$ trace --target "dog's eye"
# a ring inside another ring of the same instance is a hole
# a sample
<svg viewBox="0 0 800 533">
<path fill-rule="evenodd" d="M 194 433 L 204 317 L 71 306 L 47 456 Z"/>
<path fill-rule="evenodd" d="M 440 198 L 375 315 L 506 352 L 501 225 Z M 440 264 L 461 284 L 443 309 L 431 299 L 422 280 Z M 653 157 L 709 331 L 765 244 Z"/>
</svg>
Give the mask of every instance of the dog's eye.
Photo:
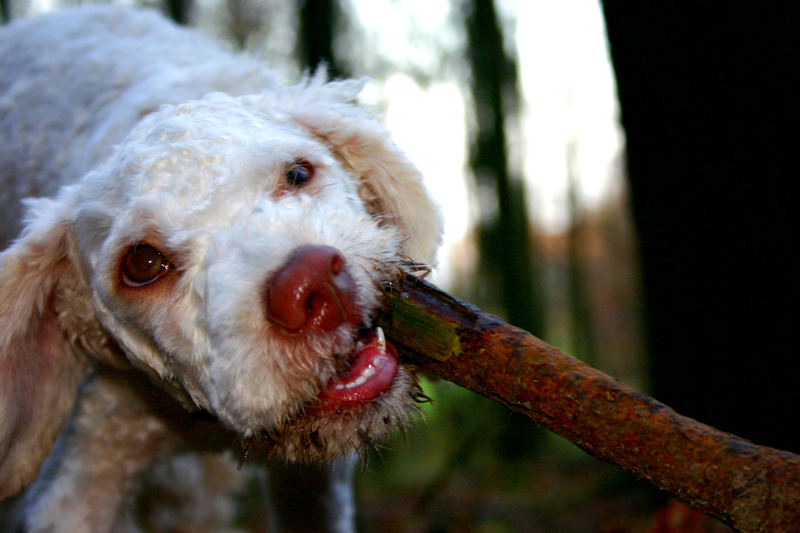
<svg viewBox="0 0 800 533">
<path fill-rule="evenodd" d="M 131 287 L 140 287 L 152 283 L 168 271 L 171 265 L 164 255 L 155 248 L 149 245 L 143 244 L 137 244 L 128 251 L 124 258 L 122 265 L 122 278 L 124 283 Z"/>
<path fill-rule="evenodd" d="M 286 175 L 287 183 L 292 187 L 298 188 L 301 187 L 310 181 L 314 173 L 314 168 L 312 164 L 304 160 L 299 160 L 294 162 L 287 168 Z"/>
</svg>

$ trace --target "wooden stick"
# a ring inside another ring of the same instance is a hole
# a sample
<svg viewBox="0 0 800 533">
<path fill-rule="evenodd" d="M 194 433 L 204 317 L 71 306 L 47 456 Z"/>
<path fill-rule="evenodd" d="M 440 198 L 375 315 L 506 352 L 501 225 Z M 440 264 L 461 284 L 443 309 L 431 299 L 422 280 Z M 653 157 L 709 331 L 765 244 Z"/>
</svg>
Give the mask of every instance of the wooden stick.
<svg viewBox="0 0 800 533">
<path fill-rule="evenodd" d="M 386 304 L 378 319 L 388 338 L 404 358 L 423 369 L 497 401 L 549 428 L 598 458 L 609 461 L 675 495 L 701 511 L 717 517 L 742 532 L 800 531 L 800 456 L 791 453 L 754 444 L 681 415 L 647 395 L 643 394 L 549 345 L 530 334 L 449 295 L 426 282 L 408 275 L 387 287 Z"/>
</svg>

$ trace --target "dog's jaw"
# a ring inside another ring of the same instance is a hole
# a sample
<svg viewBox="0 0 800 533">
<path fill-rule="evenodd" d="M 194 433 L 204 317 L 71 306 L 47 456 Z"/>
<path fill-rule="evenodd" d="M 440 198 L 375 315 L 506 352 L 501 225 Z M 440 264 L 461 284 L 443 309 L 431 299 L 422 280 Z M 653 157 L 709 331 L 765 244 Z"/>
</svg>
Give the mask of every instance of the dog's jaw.
<svg viewBox="0 0 800 533">
<path fill-rule="evenodd" d="M 288 460 L 305 462 L 330 459 L 353 450 L 376 444 L 393 431 L 406 425 L 410 414 L 418 411 L 417 400 L 420 396 L 414 373 L 398 361 L 396 350 L 385 340 L 381 328 L 377 327 L 362 335 L 348 354 L 333 357 L 337 369 L 327 378 L 322 379 L 314 396 L 270 429 L 258 431 L 248 441 L 248 446 L 255 444 L 260 453 L 277 456 Z"/>
<path fill-rule="evenodd" d="M 280 457 L 287 460 L 304 462 L 326 460 L 351 451 L 375 445 L 396 429 L 405 426 L 410 415 L 418 410 L 415 391 L 417 386 L 413 371 L 398 364 L 394 377 L 387 388 L 372 400 L 332 402 L 328 399 L 311 403 L 295 416 L 280 424 L 273 430 L 258 434 L 248 440 L 248 446 L 254 445 L 259 453 Z"/>
</svg>

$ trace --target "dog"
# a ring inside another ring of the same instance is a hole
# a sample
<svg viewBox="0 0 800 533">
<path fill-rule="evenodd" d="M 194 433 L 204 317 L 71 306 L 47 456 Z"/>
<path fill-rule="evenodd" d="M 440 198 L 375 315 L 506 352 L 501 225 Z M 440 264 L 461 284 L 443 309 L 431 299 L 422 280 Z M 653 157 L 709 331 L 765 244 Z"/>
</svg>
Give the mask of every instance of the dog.
<svg viewBox="0 0 800 533">
<path fill-rule="evenodd" d="M 152 11 L 94 5 L 16 21 L 0 30 L 0 285 L 0 498 L 25 490 L 23 518 L 25 531 L 136 531 L 143 527 L 132 502 L 159 470 L 173 472 L 165 486 L 213 484 L 214 475 L 174 474 L 207 459 L 187 462 L 190 453 L 234 451 L 226 459 L 230 464 L 262 456 L 303 463 L 344 457 L 405 424 L 419 397 L 415 377 L 373 324 L 385 284 L 403 271 L 434 263 L 442 232 L 442 216 L 417 170 L 371 113 L 354 102 L 363 81 L 328 81 L 323 70 L 287 86 L 259 59 L 227 51 L 195 31 L 177 27 Z M 183 516 L 173 530 L 215 530 L 221 523 Z M 200 500 L 196 514 L 211 513 L 211 505 Z"/>
</svg>

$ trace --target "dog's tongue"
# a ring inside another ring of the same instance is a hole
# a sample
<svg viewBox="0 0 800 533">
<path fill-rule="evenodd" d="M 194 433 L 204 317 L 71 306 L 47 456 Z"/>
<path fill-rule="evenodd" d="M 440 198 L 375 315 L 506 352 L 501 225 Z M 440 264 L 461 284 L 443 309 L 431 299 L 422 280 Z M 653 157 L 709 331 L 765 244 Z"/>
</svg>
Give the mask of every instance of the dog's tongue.
<svg viewBox="0 0 800 533">
<path fill-rule="evenodd" d="M 356 350 L 353 364 L 346 372 L 335 377 L 329 384 L 327 389 L 321 393 L 320 398 L 324 404 L 336 404 L 365 402 L 375 399 L 390 386 L 397 371 L 398 363 L 393 347 L 386 343 L 381 329 L 377 328 L 373 337 L 362 347 Z"/>
</svg>

